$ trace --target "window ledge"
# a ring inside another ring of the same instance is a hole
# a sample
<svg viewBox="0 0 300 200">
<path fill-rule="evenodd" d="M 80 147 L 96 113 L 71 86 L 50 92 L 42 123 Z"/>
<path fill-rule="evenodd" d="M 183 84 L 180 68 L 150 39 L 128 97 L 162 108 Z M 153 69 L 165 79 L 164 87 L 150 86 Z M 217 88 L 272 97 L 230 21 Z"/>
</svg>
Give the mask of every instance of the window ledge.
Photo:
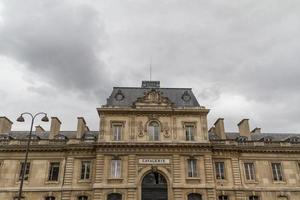
<svg viewBox="0 0 300 200">
<path fill-rule="evenodd" d="M 273 183 L 276 184 L 286 184 L 288 182 L 284 181 L 274 181 L 273 179 Z"/>
<path fill-rule="evenodd" d="M 77 181 L 79 182 L 77 183 L 91 183 L 91 179 L 81 179 Z"/>
<path fill-rule="evenodd" d="M 119 183 L 119 184 L 123 182 L 123 178 L 108 178 L 108 183 L 113 183 L 111 184 Z"/>
<path fill-rule="evenodd" d="M 107 179 L 109 180 L 123 180 L 123 178 L 114 178 L 110 177 L 110 178 Z"/>
<path fill-rule="evenodd" d="M 59 184 L 59 181 L 46 181 L 45 184 Z"/>
<path fill-rule="evenodd" d="M 245 183 L 248 184 L 257 184 L 260 183 L 256 180 L 246 180 Z"/>
<path fill-rule="evenodd" d="M 216 179 L 216 183 L 228 183 L 228 180 L 226 179 Z"/>
<path fill-rule="evenodd" d="M 197 184 L 201 183 L 201 178 L 199 177 L 186 177 L 186 183 L 189 184 Z"/>
<path fill-rule="evenodd" d="M 29 180 L 25 180 L 24 179 L 23 184 L 28 184 L 29 182 Z M 19 184 L 20 184 L 21 180 L 17 180 L 16 183 Z"/>
<path fill-rule="evenodd" d="M 186 180 L 201 180 L 201 178 L 199 177 L 186 177 Z"/>
</svg>

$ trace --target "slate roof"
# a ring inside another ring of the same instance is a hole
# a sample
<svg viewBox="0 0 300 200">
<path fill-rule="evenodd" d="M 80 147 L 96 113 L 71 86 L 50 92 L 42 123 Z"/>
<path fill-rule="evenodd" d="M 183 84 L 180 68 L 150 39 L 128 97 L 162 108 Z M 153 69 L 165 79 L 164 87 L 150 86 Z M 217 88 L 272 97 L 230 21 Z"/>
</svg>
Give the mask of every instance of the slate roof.
<svg viewBox="0 0 300 200">
<path fill-rule="evenodd" d="M 251 141 L 259 141 L 263 139 L 264 138 L 268 137 L 272 138 L 272 141 L 284 141 L 290 138 L 295 137 L 299 137 L 300 139 L 300 134 L 294 133 L 254 133 L 250 135 Z M 239 137 L 239 133 L 237 132 L 226 132 L 225 135 L 226 135 L 226 139 L 233 140 L 237 139 Z M 209 135 L 210 140 L 212 140 L 217 137 L 214 133 L 210 132 Z"/>
<path fill-rule="evenodd" d="M 107 100 L 106 106 L 131 107 L 136 100 L 140 97 L 143 97 L 145 93 L 153 89 L 157 90 L 157 91 L 161 92 L 162 96 L 169 98 L 174 104 L 177 107 L 198 107 L 200 106 L 196 98 L 193 93 L 191 88 L 155 88 L 123 87 L 114 87 L 112 92 L 110 96 Z M 116 99 L 116 95 L 121 92 L 124 95 L 122 100 L 118 100 Z M 191 97 L 189 101 L 184 101 L 183 98 L 182 98 L 184 94 L 188 94 Z"/>
<path fill-rule="evenodd" d="M 268 137 L 272 138 L 272 141 L 277 142 L 281 141 L 285 141 L 290 138 L 296 137 L 300 138 L 300 134 L 290 133 L 255 133 L 250 135 L 251 139 L 250 141 L 261 141 L 263 138 Z M 29 134 L 29 132 L 19 131 L 11 131 L 9 134 L 10 137 L 14 139 L 25 139 Z M 76 131 L 62 131 L 61 130 L 60 135 L 66 136 L 68 139 L 72 139 L 76 138 Z M 226 135 L 226 139 L 233 140 L 237 139 L 239 137 L 239 133 L 237 132 L 226 132 L 225 135 Z M 48 139 L 49 135 L 49 131 L 48 131 L 41 133 L 37 134 L 37 136 L 41 139 Z M 97 138 L 99 132 L 97 131 L 89 131 L 84 134 L 86 135 L 91 135 Z M 209 135 L 210 140 L 213 140 L 217 138 L 215 134 L 210 132 Z"/>
<path fill-rule="evenodd" d="M 8 133 L 10 137 L 11 137 L 15 139 L 26 139 L 26 135 L 27 137 L 29 134 L 29 132 L 21 131 L 12 131 Z M 72 139 L 76 138 L 76 131 L 60 131 L 59 134 L 64 136 L 68 138 L 68 139 Z M 42 133 L 37 133 L 37 135 L 34 131 L 33 134 L 35 134 L 41 139 L 48 139 L 49 137 L 49 131 L 46 131 Z M 89 131 L 84 134 L 89 134 L 93 135 L 97 138 L 99 132 L 97 131 Z"/>
</svg>

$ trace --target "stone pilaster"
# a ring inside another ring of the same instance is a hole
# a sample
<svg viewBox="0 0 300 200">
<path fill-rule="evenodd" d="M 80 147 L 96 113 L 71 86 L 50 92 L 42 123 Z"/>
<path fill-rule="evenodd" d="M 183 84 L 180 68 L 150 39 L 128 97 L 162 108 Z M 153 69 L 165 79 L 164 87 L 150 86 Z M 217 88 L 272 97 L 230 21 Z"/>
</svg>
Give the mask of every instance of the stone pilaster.
<svg viewBox="0 0 300 200">
<path fill-rule="evenodd" d="M 236 200 L 244 200 L 245 199 L 244 192 L 240 191 L 236 191 L 235 193 L 236 197 Z"/>
<path fill-rule="evenodd" d="M 61 200 L 71 200 L 71 191 L 64 191 L 62 192 L 62 196 Z"/>
<path fill-rule="evenodd" d="M 135 183 L 135 180 L 137 176 L 137 171 L 136 160 L 136 156 L 134 155 L 129 155 L 128 158 L 128 183 Z"/>
<path fill-rule="evenodd" d="M 215 200 L 216 198 L 216 193 L 215 189 L 208 189 L 207 192 L 207 199 L 210 200 Z"/>
<path fill-rule="evenodd" d="M 137 199 L 136 196 L 136 189 L 134 189 L 130 188 L 129 190 L 128 188 L 127 196 L 127 200 L 136 200 Z"/>
<path fill-rule="evenodd" d="M 67 186 L 72 185 L 73 178 L 73 174 L 74 158 L 72 157 L 68 157 L 66 161 L 65 171 L 64 174 L 65 172 L 64 182 L 64 186 Z"/>
<path fill-rule="evenodd" d="M 135 140 L 136 136 L 135 133 L 136 121 L 134 116 L 131 116 L 130 119 L 130 136 L 129 140 Z"/>
<path fill-rule="evenodd" d="M 208 184 L 212 184 L 214 183 L 214 179 L 213 164 L 211 155 L 205 155 L 204 158 L 205 173 L 206 183 Z"/>
<path fill-rule="evenodd" d="M 181 178 L 182 180 L 181 173 L 182 175 L 181 170 L 181 164 L 180 155 L 173 155 L 173 179 L 175 184 L 177 183 L 181 183 Z"/>
<path fill-rule="evenodd" d="M 104 198 L 103 199 L 103 194 L 102 190 L 97 189 L 95 190 L 94 191 L 93 199 L 96 200 L 103 200 Z"/>
<path fill-rule="evenodd" d="M 180 200 L 185 199 L 183 197 L 183 193 L 182 189 L 174 189 L 173 192 L 173 196 L 174 200 Z"/>
<path fill-rule="evenodd" d="M 95 170 L 95 183 L 102 183 L 103 181 L 104 164 L 104 156 L 99 154 L 98 153 L 96 157 Z"/>
<path fill-rule="evenodd" d="M 234 157 L 231 160 L 232 164 L 233 180 L 235 186 L 240 186 L 241 184 L 241 175 L 239 162 L 238 158 Z"/>
</svg>

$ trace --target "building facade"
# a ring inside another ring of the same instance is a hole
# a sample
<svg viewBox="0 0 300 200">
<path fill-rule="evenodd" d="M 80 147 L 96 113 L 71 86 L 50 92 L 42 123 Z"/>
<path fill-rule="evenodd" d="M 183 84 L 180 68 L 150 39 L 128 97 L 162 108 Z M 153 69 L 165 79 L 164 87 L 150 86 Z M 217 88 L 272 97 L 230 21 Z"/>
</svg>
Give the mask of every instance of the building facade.
<svg viewBox="0 0 300 200">
<path fill-rule="evenodd" d="M 23 163 L 26 144 L 28 140 L 28 132 L 11 130 L 12 123 L 7 117 L 0 117 L 0 200 L 11 200 L 16 199 L 20 183 L 20 173 L 25 173 L 23 199 L 28 200 L 300 200 L 300 134 L 283 134 L 261 133 L 259 127 L 250 132 L 248 119 L 244 119 L 238 124 L 239 132 L 235 133 L 224 131 L 224 120 L 220 117 L 208 131 L 207 117 L 209 110 L 199 104 L 190 88 L 161 88 L 158 81 L 143 81 L 142 87 L 114 87 L 105 105 L 97 109 L 100 121 L 99 131 L 90 131 L 82 117 L 78 117 L 77 131 L 60 131 L 61 121 L 56 117 L 52 117 L 50 131 L 45 131 L 42 127 L 37 126 L 32 139 L 27 167 Z"/>
</svg>

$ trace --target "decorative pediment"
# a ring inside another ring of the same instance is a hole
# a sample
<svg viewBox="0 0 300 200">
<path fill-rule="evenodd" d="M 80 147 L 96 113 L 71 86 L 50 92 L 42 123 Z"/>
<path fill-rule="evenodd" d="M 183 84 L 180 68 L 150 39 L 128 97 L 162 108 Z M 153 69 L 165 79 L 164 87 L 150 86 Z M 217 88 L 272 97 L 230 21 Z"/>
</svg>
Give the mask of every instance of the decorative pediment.
<svg viewBox="0 0 300 200">
<path fill-rule="evenodd" d="M 153 89 L 151 91 L 145 92 L 143 97 L 139 97 L 133 104 L 134 107 L 152 107 L 150 108 L 157 107 L 171 107 L 174 105 L 173 102 L 170 101 L 169 98 L 163 96 L 161 92 L 157 90 Z"/>
</svg>

